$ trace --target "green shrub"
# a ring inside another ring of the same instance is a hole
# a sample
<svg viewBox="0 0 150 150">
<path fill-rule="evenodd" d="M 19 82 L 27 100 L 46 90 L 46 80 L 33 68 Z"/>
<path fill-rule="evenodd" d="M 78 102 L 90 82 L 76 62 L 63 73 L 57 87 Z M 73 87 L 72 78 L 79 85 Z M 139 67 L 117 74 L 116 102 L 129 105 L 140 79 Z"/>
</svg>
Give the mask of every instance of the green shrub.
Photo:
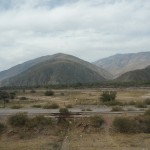
<svg viewBox="0 0 150 150">
<path fill-rule="evenodd" d="M 123 133 L 135 133 L 137 131 L 136 126 L 137 128 L 136 122 L 132 119 L 124 117 L 118 117 L 114 119 L 113 124 L 113 129 L 118 132 Z"/>
<path fill-rule="evenodd" d="M 0 134 L 2 134 L 4 132 L 6 127 L 5 126 L 3 123 L 0 123 Z"/>
<path fill-rule="evenodd" d="M 61 114 L 69 114 L 70 113 L 68 109 L 66 108 L 60 108 L 59 111 Z"/>
<path fill-rule="evenodd" d="M 18 113 L 14 115 L 10 117 L 9 116 L 8 123 L 13 126 L 20 127 L 24 126 L 28 120 L 28 116 L 24 113 Z"/>
<path fill-rule="evenodd" d="M 101 116 L 93 116 L 91 117 L 90 118 L 91 122 L 94 126 L 101 127 L 103 125 L 104 121 L 103 117 Z"/>
<path fill-rule="evenodd" d="M 16 92 L 10 92 L 9 95 L 10 99 L 14 99 L 16 96 Z"/>
<path fill-rule="evenodd" d="M 139 116 L 135 117 L 135 119 L 138 124 L 137 124 L 139 128 L 139 132 L 144 133 L 150 133 L 150 116 L 148 115 L 144 116 Z"/>
<path fill-rule="evenodd" d="M 149 109 L 145 111 L 144 115 L 145 115 L 148 116 L 146 115 L 150 116 L 150 109 Z"/>
<path fill-rule="evenodd" d="M 111 111 L 116 111 L 114 112 L 119 111 L 123 111 L 123 108 L 119 106 L 114 106 L 116 107 L 113 107 Z"/>
<path fill-rule="evenodd" d="M 18 99 L 23 100 L 27 100 L 29 99 L 25 97 L 21 97 Z"/>
<path fill-rule="evenodd" d="M 92 109 L 88 108 L 87 107 L 86 111 L 92 111 Z"/>
<path fill-rule="evenodd" d="M 46 91 L 45 94 L 45 96 L 53 96 L 54 94 L 54 92 L 52 91 Z"/>
<path fill-rule="evenodd" d="M 36 104 L 31 106 L 34 108 L 39 108 L 43 107 L 39 104 Z"/>
<path fill-rule="evenodd" d="M 66 105 L 66 108 L 72 108 L 72 106 L 73 105 L 70 104 Z"/>
<path fill-rule="evenodd" d="M 23 107 L 24 106 L 18 105 L 14 105 L 9 108 L 15 109 L 19 109 Z"/>
<path fill-rule="evenodd" d="M 146 105 L 150 105 L 150 98 L 148 98 L 144 100 L 144 104 Z"/>
<path fill-rule="evenodd" d="M 116 91 L 105 91 L 101 94 L 100 99 L 102 102 L 106 102 L 115 101 L 117 93 Z"/>
<path fill-rule="evenodd" d="M 135 106 L 138 108 L 147 108 L 147 106 L 142 102 L 137 102 Z"/>
<path fill-rule="evenodd" d="M 55 109 L 59 108 L 59 105 L 57 103 L 53 103 L 51 104 L 47 104 L 42 107 L 45 109 Z"/>
<path fill-rule="evenodd" d="M 40 115 L 29 119 L 26 123 L 26 127 L 31 128 L 38 127 L 42 127 L 42 128 L 46 126 L 48 126 L 52 124 L 52 120 L 49 118 L 47 118 L 43 116 Z"/>
</svg>

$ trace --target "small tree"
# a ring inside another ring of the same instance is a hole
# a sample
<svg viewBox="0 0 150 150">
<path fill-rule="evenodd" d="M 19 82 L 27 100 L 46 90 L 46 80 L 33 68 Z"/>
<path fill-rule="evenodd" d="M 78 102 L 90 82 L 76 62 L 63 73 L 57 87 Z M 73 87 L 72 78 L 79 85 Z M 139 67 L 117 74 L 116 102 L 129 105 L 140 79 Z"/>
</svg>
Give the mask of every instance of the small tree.
<svg viewBox="0 0 150 150">
<path fill-rule="evenodd" d="M 0 100 L 3 100 L 3 105 L 4 103 L 3 107 L 5 108 L 5 104 L 7 101 L 9 97 L 9 93 L 5 91 L 0 91 Z"/>
<path fill-rule="evenodd" d="M 102 102 L 106 102 L 115 101 L 116 99 L 117 92 L 115 91 L 104 91 L 101 95 L 100 99 Z"/>
</svg>

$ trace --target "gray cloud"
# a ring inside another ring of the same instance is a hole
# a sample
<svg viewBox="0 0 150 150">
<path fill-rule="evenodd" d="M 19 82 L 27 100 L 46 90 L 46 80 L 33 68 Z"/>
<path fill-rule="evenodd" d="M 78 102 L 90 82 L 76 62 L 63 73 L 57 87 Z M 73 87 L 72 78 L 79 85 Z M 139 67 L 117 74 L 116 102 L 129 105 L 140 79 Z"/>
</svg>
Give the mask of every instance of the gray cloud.
<svg viewBox="0 0 150 150">
<path fill-rule="evenodd" d="M 45 55 L 61 52 L 75 55 L 86 60 L 92 61 L 104 57 L 117 53 L 123 53 L 145 51 L 150 51 L 150 1 L 148 0 L 82 0 L 13 0 L 0 0 L 0 70 L 6 69 L 14 65 L 30 59 Z"/>
</svg>

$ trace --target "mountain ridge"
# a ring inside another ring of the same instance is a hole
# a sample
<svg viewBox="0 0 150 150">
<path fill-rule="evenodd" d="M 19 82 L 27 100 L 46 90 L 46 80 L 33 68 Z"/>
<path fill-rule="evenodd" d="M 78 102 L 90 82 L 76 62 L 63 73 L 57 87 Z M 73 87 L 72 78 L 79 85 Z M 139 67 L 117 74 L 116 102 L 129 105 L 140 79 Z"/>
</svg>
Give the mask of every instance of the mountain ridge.
<svg viewBox="0 0 150 150">
<path fill-rule="evenodd" d="M 98 60 L 93 63 L 94 64 L 98 66 L 103 68 L 108 71 L 116 77 L 118 77 L 123 74 L 127 72 L 139 69 L 143 69 L 147 66 L 150 65 L 150 52 L 138 52 L 140 53 L 135 53 L 119 54 L 114 55 L 101 59 Z"/>
</svg>

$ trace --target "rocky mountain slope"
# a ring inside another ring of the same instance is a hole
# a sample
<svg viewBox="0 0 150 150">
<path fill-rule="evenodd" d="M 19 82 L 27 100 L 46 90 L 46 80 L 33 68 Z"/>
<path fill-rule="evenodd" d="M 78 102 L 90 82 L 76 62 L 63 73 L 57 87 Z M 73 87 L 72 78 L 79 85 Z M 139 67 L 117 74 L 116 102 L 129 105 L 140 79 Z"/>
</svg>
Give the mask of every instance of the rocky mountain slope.
<svg viewBox="0 0 150 150">
<path fill-rule="evenodd" d="M 93 63 L 96 65 L 103 68 L 108 71 L 112 74 L 115 76 L 113 77 L 117 77 L 127 72 L 139 69 L 143 69 L 148 66 L 150 65 L 150 52 L 142 52 L 138 53 L 134 53 L 124 54 L 119 54 L 111 56 L 107 58 L 101 59 Z"/>
</svg>

